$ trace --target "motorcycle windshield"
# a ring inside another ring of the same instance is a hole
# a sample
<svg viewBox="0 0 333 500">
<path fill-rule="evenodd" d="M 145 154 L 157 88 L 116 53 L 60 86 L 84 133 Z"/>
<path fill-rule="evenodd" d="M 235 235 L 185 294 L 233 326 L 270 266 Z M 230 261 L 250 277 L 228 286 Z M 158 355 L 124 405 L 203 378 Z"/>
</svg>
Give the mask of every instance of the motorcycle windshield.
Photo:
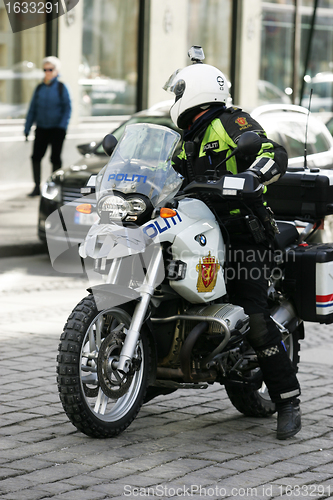
<svg viewBox="0 0 333 500">
<path fill-rule="evenodd" d="M 125 194 L 141 194 L 147 196 L 155 207 L 173 198 L 182 184 L 182 177 L 173 169 L 171 159 L 181 135 L 166 127 L 154 124 L 140 123 L 126 126 L 124 133 L 111 156 L 107 165 L 101 170 L 96 179 L 96 194 L 98 200 L 107 193 L 114 190 Z"/>
</svg>

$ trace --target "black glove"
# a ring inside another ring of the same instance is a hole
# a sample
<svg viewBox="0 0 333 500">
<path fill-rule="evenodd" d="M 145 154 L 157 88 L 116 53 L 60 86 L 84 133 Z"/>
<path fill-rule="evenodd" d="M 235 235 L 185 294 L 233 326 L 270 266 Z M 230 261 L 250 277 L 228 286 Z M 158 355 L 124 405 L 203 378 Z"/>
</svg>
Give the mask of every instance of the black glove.
<svg viewBox="0 0 333 500">
<path fill-rule="evenodd" d="M 234 177 L 238 177 L 242 178 L 246 181 L 245 182 L 243 190 L 249 192 L 256 190 L 258 187 L 262 182 L 260 175 L 260 173 L 254 170 L 252 170 L 248 169 L 241 173 L 235 175 Z"/>
<path fill-rule="evenodd" d="M 260 172 L 257 171 L 253 169 L 247 169 L 241 174 L 246 174 L 247 177 L 247 174 L 250 178 L 251 176 L 257 179 L 261 182 L 261 177 Z"/>
</svg>

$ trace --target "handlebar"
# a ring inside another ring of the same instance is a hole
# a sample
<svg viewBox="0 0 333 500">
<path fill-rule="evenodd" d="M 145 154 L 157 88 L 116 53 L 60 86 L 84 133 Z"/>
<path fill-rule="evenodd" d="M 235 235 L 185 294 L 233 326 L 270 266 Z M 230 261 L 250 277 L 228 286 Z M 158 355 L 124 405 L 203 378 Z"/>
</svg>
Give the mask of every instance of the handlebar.
<svg viewBox="0 0 333 500">
<path fill-rule="evenodd" d="M 197 178 L 183 189 L 184 194 L 207 192 L 218 195 L 224 199 L 229 200 L 241 199 L 242 200 L 254 200 L 258 198 L 263 194 L 264 186 L 260 183 L 259 179 L 255 173 L 248 171 L 234 175 L 225 175 L 219 179 L 211 178 L 203 176 Z"/>
</svg>

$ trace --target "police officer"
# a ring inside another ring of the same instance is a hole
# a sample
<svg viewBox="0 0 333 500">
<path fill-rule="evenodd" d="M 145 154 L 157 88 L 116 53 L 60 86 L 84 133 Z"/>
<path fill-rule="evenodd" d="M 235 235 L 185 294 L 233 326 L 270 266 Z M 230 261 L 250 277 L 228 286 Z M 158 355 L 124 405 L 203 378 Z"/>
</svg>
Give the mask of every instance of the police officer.
<svg viewBox="0 0 333 500">
<path fill-rule="evenodd" d="M 275 181 L 286 172 L 288 158 L 284 148 L 266 137 L 265 131 L 250 115 L 239 108 L 226 106 L 229 95 L 228 83 L 224 75 L 217 68 L 202 63 L 203 53 L 201 47 L 195 47 L 188 53 L 194 64 L 172 74 L 164 88 L 175 94 L 175 101 L 170 111 L 171 117 L 176 126 L 184 130 L 184 141 L 182 151 L 175 161 L 175 166 L 185 178 L 185 183 L 189 183 L 196 177 L 215 170 L 220 176 L 232 173 L 236 175 L 243 172 L 250 176 L 256 176 L 262 184 L 266 185 Z M 242 306 L 250 319 L 250 330 L 248 339 L 256 354 L 271 399 L 276 405 L 278 413 L 277 432 L 277 439 L 287 439 L 301 430 L 301 417 L 299 405 L 300 386 L 282 340 L 280 331 L 270 316 L 267 297 L 268 287 L 267 267 L 271 265 L 269 257 L 274 235 L 274 223 L 261 198 L 251 205 L 234 205 L 216 197 L 204 195 L 204 199 L 222 221 L 230 242 L 229 262 L 226 274 L 228 294 L 231 302 Z M 219 167 L 220 162 L 234 150 L 241 135 L 247 131 L 255 131 L 262 141 L 260 152 L 254 156 L 233 156 L 223 166 Z"/>
</svg>

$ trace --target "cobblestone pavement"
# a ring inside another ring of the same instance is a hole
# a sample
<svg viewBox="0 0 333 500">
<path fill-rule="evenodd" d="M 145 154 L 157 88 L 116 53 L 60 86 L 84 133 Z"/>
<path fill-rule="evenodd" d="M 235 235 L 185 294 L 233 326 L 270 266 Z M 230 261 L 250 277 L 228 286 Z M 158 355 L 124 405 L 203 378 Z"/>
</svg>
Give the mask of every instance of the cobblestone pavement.
<svg viewBox="0 0 333 500">
<path fill-rule="evenodd" d="M 85 280 L 56 275 L 45 256 L 20 259 L 0 259 L 0 289 L 2 312 L 0 317 L 1 349 L 0 491 L 0 499 L 17 500 L 62 499 L 66 500 L 144 498 L 189 498 L 193 499 L 248 498 L 327 498 L 333 495 L 333 357 L 331 337 L 332 327 L 306 324 L 307 336 L 302 345 L 304 352 L 312 355 L 301 362 L 299 376 L 302 388 L 303 429 L 297 436 L 286 441 L 277 441 L 275 437 L 276 416 L 266 419 L 244 418 L 231 404 L 224 389 L 217 385 L 201 391 L 183 390 L 151 401 L 142 408 L 137 418 L 123 434 L 116 438 L 105 440 L 92 439 L 77 431 L 68 420 L 58 399 L 55 371 L 57 347 L 62 327 L 70 311 L 85 294 Z M 321 359 L 320 352 L 330 352 L 329 356 Z M 315 349 L 318 359 L 310 353 Z"/>
</svg>

